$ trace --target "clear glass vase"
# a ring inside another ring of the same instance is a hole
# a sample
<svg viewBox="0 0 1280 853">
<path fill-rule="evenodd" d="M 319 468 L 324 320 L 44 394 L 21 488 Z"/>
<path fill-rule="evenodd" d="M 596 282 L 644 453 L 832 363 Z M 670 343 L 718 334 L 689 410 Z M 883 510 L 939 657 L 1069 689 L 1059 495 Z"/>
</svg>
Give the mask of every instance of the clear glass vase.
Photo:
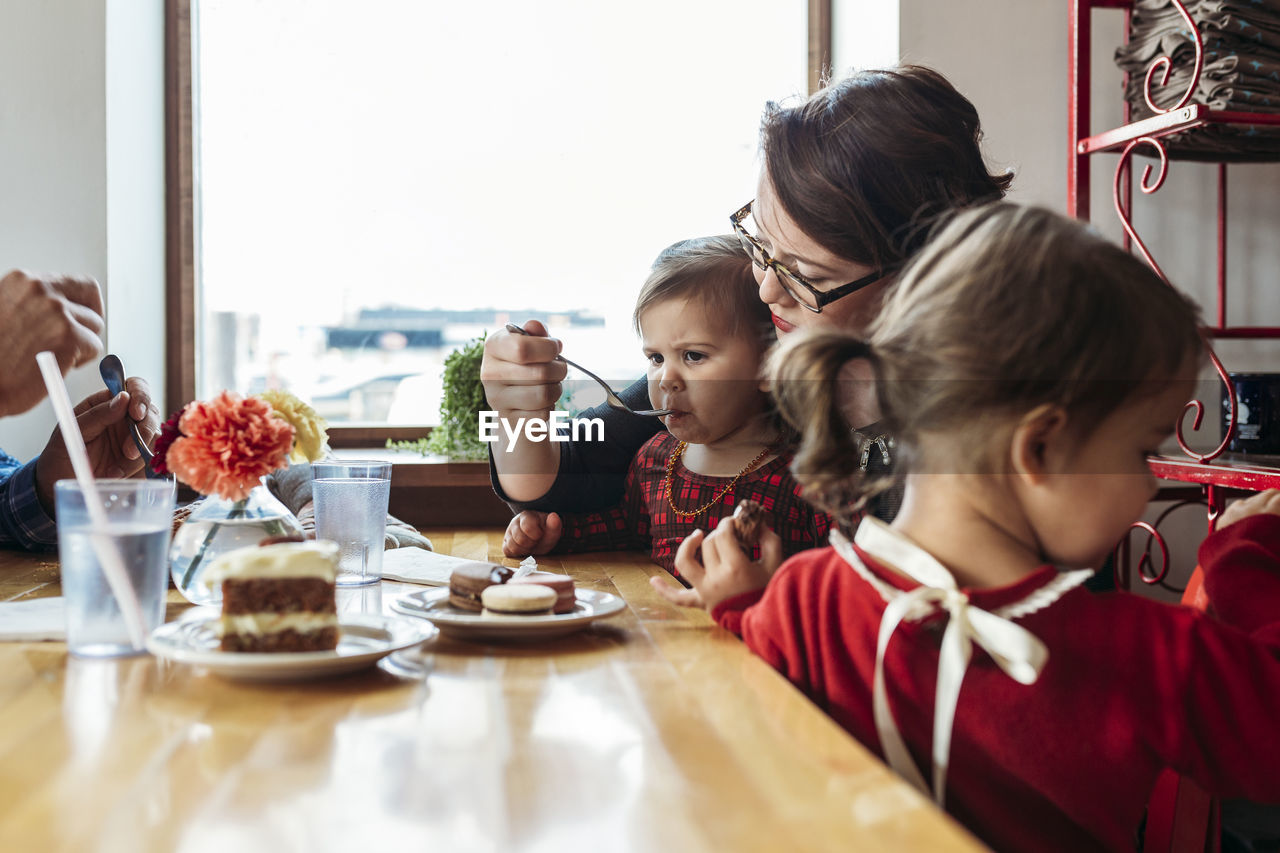
<svg viewBox="0 0 1280 853">
<path fill-rule="evenodd" d="M 258 485 L 243 500 L 233 501 L 214 496 L 208 496 L 192 504 L 192 512 L 174 535 L 169 554 L 171 574 L 175 585 L 185 598 L 196 604 L 219 604 L 221 600 L 221 585 L 211 585 L 201 578 L 216 557 L 233 550 L 258 545 L 261 540 L 270 537 L 302 534 L 302 528 L 296 517 L 263 485 Z"/>
</svg>

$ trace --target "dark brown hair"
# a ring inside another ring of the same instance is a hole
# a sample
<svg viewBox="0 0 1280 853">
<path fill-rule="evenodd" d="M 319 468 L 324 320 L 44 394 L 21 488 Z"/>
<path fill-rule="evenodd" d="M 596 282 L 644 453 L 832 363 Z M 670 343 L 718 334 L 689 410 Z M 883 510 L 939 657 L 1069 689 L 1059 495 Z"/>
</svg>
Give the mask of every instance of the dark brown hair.
<svg viewBox="0 0 1280 853">
<path fill-rule="evenodd" d="M 956 438 L 968 449 L 957 465 L 977 473 L 1003 470 L 1000 440 L 1018 418 L 1044 403 L 1063 407 L 1073 439 L 1083 441 L 1106 416 L 1126 402 L 1163 390 L 1202 353 L 1197 308 L 1138 259 L 1080 223 L 1043 209 L 998 202 L 953 216 L 909 266 L 872 327 L 869 345 L 839 331 L 792 337 L 771 358 L 769 371 L 780 412 L 804 434 L 792 468 L 814 503 L 837 515 L 886 486 L 863 478 L 848 425 L 840 416 L 839 372 L 851 359 L 870 358 L 884 427 L 895 437 L 899 477 L 919 453 L 922 434 Z"/>
<path fill-rule="evenodd" d="M 689 299 L 702 306 L 709 316 L 721 319 L 729 336 L 737 336 L 746 330 L 759 339 L 762 351 L 774 337 L 769 308 L 758 297 L 758 286 L 751 269 L 751 262 L 736 236 L 721 235 L 683 240 L 664 249 L 655 260 L 638 296 L 633 315 L 634 330 L 639 334 L 641 315 L 654 304 L 676 298 Z"/>
<path fill-rule="evenodd" d="M 989 174 L 979 147 L 982 133 L 976 108 L 941 75 L 925 67 L 906 66 L 890 69 L 861 71 L 826 86 L 797 106 L 768 104 L 761 127 L 761 145 L 768 175 L 780 204 L 805 234 L 841 258 L 880 269 L 894 268 L 916 252 L 926 235 L 922 224 L 946 210 L 1001 198 L 1012 181 L 1012 174 Z"/>
</svg>

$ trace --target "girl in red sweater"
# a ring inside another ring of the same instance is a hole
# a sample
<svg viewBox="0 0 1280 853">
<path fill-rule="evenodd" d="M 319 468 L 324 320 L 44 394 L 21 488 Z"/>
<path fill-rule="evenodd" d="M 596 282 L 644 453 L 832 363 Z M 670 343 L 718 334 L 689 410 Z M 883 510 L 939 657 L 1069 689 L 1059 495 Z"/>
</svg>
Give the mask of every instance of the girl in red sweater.
<svg viewBox="0 0 1280 853">
<path fill-rule="evenodd" d="M 797 555 L 778 567 L 776 536 L 765 532 L 759 562 L 745 556 L 726 529 L 685 539 L 675 563 L 715 616 L 863 742 L 996 849 L 1009 850 L 1135 849 L 1152 785 L 1163 768 L 1172 768 L 1219 795 L 1280 802 L 1280 500 L 1270 493 L 1235 506 L 1199 550 L 1217 619 L 1124 593 L 1097 596 L 1079 587 L 1142 512 L 1157 487 L 1145 461 L 1170 434 L 1192 392 L 1202 355 L 1195 308 L 1136 259 L 1077 223 L 1045 211 L 1001 203 L 959 215 L 930 243 L 891 296 L 866 343 L 833 331 L 790 342 L 772 359 L 774 388 L 782 413 L 804 432 L 792 469 L 814 502 L 850 524 L 863 500 L 885 485 L 861 476 L 845 416 L 872 396 L 895 437 L 905 471 L 905 505 L 890 527 L 866 517 L 851 540 L 833 532 L 830 547 Z"/>
</svg>

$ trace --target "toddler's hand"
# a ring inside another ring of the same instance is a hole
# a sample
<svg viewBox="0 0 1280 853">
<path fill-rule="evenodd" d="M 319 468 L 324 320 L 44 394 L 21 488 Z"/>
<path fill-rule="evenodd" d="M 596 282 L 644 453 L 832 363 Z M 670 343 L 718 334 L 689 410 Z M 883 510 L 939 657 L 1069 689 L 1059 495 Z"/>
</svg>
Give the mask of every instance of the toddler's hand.
<svg viewBox="0 0 1280 853">
<path fill-rule="evenodd" d="M 511 520 L 504 536 L 503 545 L 503 554 L 508 557 L 522 558 L 527 556 L 545 554 L 551 551 L 558 542 L 563 532 L 562 520 L 557 513 L 547 513 L 536 511 L 523 511 Z"/>
<path fill-rule="evenodd" d="M 704 608 L 704 602 L 696 589 L 689 589 L 658 576 L 654 576 L 649 579 L 652 587 L 667 601 L 678 606 Z"/>
<path fill-rule="evenodd" d="M 696 530 L 682 542 L 675 559 L 677 569 L 700 596 L 704 606 L 710 611 L 723 601 L 740 594 L 764 588 L 782 561 L 781 539 L 769 527 L 762 528 L 759 542 L 761 557 L 760 561 L 753 561 L 742 551 L 733 534 L 732 525 L 722 523 L 708 536 Z M 695 555 L 701 547 L 701 561 Z"/>
<path fill-rule="evenodd" d="M 1237 501 L 1229 506 L 1219 518 L 1216 529 L 1220 530 L 1247 517 L 1260 514 L 1267 514 L 1280 515 L 1280 490 L 1270 489 L 1245 499 Z"/>
</svg>

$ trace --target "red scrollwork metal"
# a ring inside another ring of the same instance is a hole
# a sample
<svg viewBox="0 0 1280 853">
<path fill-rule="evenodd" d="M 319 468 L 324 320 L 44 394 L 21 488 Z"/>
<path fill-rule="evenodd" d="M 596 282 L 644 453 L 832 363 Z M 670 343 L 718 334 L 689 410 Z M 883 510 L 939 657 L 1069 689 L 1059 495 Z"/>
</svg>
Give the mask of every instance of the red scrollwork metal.
<svg viewBox="0 0 1280 853">
<path fill-rule="evenodd" d="M 1125 589 L 1125 579 L 1128 573 L 1128 553 L 1126 547 L 1130 538 L 1137 529 L 1148 533 L 1138 565 L 1139 576 L 1146 585 L 1158 585 L 1171 592 L 1181 594 L 1184 590 L 1165 582 L 1171 567 L 1168 547 L 1159 529 L 1171 514 L 1183 508 L 1205 506 L 1205 501 L 1196 499 L 1185 499 L 1175 501 L 1161 512 L 1153 522 L 1138 521 L 1131 526 L 1113 552 L 1113 575 L 1118 588 Z M 1152 548 L 1153 543 L 1158 547 L 1160 559 L 1159 571 L 1155 571 Z"/>
<path fill-rule="evenodd" d="M 1148 68 L 1144 82 L 1144 99 L 1149 109 L 1156 114 L 1163 114 L 1181 109 L 1189 103 L 1196 89 L 1203 70 L 1203 45 L 1195 21 L 1180 0 L 1172 0 L 1174 6 L 1188 28 L 1194 50 L 1194 68 L 1191 80 L 1185 92 L 1176 104 L 1168 108 L 1161 108 L 1156 105 L 1151 93 L 1153 76 L 1161 71 L 1161 79 L 1158 85 L 1162 87 L 1167 85 L 1172 66 L 1172 59 L 1168 56 L 1161 56 Z"/>
<path fill-rule="evenodd" d="M 1130 212 L 1126 209 L 1122 183 L 1126 169 L 1130 168 L 1135 149 L 1145 144 L 1154 148 L 1159 158 L 1159 170 L 1154 181 L 1151 180 L 1152 164 L 1144 165 L 1139 187 L 1142 193 L 1149 195 L 1159 190 L 1167 177 L 1168 155 L 1165 146 L 1159 139 L 1147 135 L 1133 140 L 1126 145 L 1119 159 L 1113 181 L 1113 205 L 1125 233 L 1138 249 L 1143 258 L 1167 284 L 1168 279 L 1136 231 L 1131 220 Z"/>
<path fill-rule="evenodd" d="M 1169 555 L 1167 546 L 1157 527 L 1144 521 L 1138 521 L 1131 525 L 1126 537 L 1136 530 L 1145 530 L 1148 535 L 1138 567 L 1138 575 L 1144 583 L 1151 585 L 1160 584 L 1169 572 Z M 1153 542 L 1158 545 L 1161 558 L 1161 565 L 1158 573 L 1149 575 L 1143 569 L 1152 565 L 1151 546 Z M 1113 555 L 1113 574 L 1117 588 L 1123 588 L 1123 579 L 1121 571 L 1120 547 L 1118 546 Z M 1168 513 L 1168 509 L 1161 519 Z"/>
<path fill-rule="evenodd" d="M 1168 154 L 1162 140 L 1149 136 L 1144 136 L 1133 140 L 1125 146 L 1117 165 L 1113 181 L 1113 205 L 1124 231 L 1145 261 L 1167 285 L 1173 286 L 1133 226 L 1130 211 L 1126 206 L 1122 185 L 1125 171 L 1132 167 L 1132 159 L 1137 148 L 1145 144 L 1155 149 L 1159 159 L 1158 172 L 1152 180 L 1153 164 L 1145 165 L 1139 183 L 1139 189 L 1144 194 L 1149 195 L 1159 190 L 1165 181 L 1168 168 Z M 1207 462 L 1224 453 L 1235 433 L 1237 412 L 1236 393 L 1225 368 L 1215 352 L 1208 338 L 1202 335 L 1203 345 L 1212 365 L 1226 388 L 1229 404 L 1227 427 L 1219 445 L 1206 454 L 1198 453 L 1189 446 L 1184 436 L 1184 425 L 1187 412 L 1194 412 L 1191 430 L 1196 433 L 1202 426 L 1205 407 L 1200 400 L 1190 400 L 1176 426 L 1177 442 L 1184 453 L 1198 462 Z"/>
</svg>

